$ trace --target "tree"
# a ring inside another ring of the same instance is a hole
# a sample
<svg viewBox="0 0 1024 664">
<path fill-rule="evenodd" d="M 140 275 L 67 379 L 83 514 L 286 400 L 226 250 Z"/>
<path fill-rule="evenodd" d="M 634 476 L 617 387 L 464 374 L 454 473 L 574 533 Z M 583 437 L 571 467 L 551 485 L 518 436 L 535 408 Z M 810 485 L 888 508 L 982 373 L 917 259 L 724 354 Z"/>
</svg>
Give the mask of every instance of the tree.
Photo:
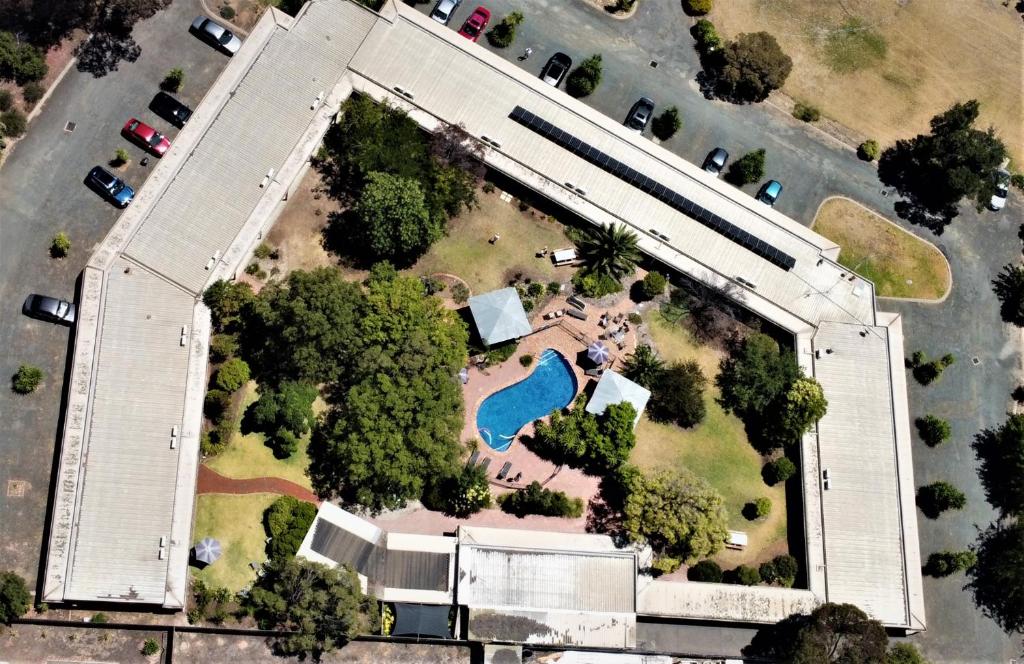
<svg viewBox="0 0 1024 664">
<path fill-rule="evenodd" d="M 234 356 L 238 350 L 238 339 L 237 335 L 220 333 L 211 335 L 209 351 L 211 361 L 217 363 L 222 362 L 230 357 Z"/>
<path fill-rule="evenodd" d="M 986 205 L 995 191 L 996 173 L 1006 156 L 1006 148 L 991 126 L 985 131 L 974 128 L 980 109 L 978 100 L 954 104 L 950 109 L 931 118 L 931 133 L 918 135 L 912 139 L 900 140 L 883 152 L 879 160 L 879 178 L 885 185 L 893 187 L 908 200 L 896 211 L 903 217 L 923 223 L 940 232 L 957 214 L 956 205 L 964 197 L 973 199 L 979 209 Z"/>
<path fill-rule="evenodd" d="M 518 11 L 514 11 L 506 16 L 490 30 L 486 34 L 489 43 L 493 46 L 499 48 L 506 48 L 514 42 L 517 28 L 523 21 L 524 17 L 522 13 Z"/>
<path fill-rule="evenodd" d="M 695 360 L 683 362 L 674 362 L 660 372 L 654 382 L 648 408 L 649 416 L 656 421 L 677 423 L 681 427 L 687 428 L 695 426 L 704 420 L 706 409 L 704 398 L 704 390 L 708 381 Z"/>
<path fill-rule="evenodd" d="M 19 86 L 43 79 L 48 71 L 45 55 L 42 51 L 31 44 L 20 40 L 9 32 L 0 32 L 0 79 L 15 81 Z"/>
<path fill-rule="evenodd" d="M 31 597 L 26 586 L 24 579 L 14 572 L 10 571 L 2 571 L 0 575 L 0 624 L 10 624 L 12 620 L 20 617 L 27 612 L 31 601 Z"/>
<path fill-rule="evenodd" d="M 975 455 L 979 462 L 978 473 L 988 501 L 998 512 L 1002 518 L 1024 516 L 1024 414 L 1011 414 L 1001 426 L 995 429 L 986 429 L 977 434 L 972 444 Z"/>
<path fill-rule="evenodd" d="M 967 570 L 968 584 L 964 587 L 971 591 L 976 604 L 1006 632 L 1024 632 L 1024 521 L 1017 521 L 993 524 L 979 534 L 977 542 L 971 549 L 977 555 L 977 563 Z"/>
<path fill-rule="evenodd" d="M 726 175 L 726 179 L 735 185 L 740 186 L 756 182 L 764 176 L 765 164 L 765 149 L 759 149 L 747 153 L 737 160 L 731 163 L 728 171 Z"/>
<path fill-rule="evenodd" d="M 766 32 L 740 34 L 735 41 L 729 42 L 715 57 L 710 59 L 708 75 L 713 82 L 715 91 L 721 98 L 738 103 L 759 102 L 766 99 L 771 91 L 782 87 L 792 69 L 792 59 L 782 51 L 776 39 Z"/>
<path fill-rule="evenodd" d="M 12 377 L 12 388 L 16 393 L 23 394 L 28 394 L 34 391 L 41 383 L 44 375 L 41 369 L 32 365 L 22 364 Z"/>
<path fill-rule="evenodd" d="M 858 146 L 857 153 L 859 158 L 865 161 L 873 161 L 879 158 L 881 150 L 878 142 L 873 139 L 867 139 Z"/>
<path fill-rule="evenodd" d="M 639 344 L 633 353 L 626 357 L 623 368 L 623 375 L 633 381 L 649 389 L 653 389 L 665 367 L 664 363 L 655 353 L 651 346 L 644 344 Z"/>
<path fill-rule="evenodd" d="M 27 118 L 23 112 L 13 108 L 0 114 L 0 134 L 14 138 L 21 136 L 27 131 Z"/>
<path fill-rule="evenodd" d="M 792 461 L 786 457 L 782 456 L 765 464 L 762 470 L 762 476 L 764 480 L 769 486 L 773 486 L 781 482 L 784 482 L 795 474 L 796 468 Z"/>
<path fill-rule="evenodd" d="M 203 302 L 210 309 L 212 322 L 215 329 L 219 331 L 229 331 L 237 326 L 243 309 L 255 299 L 251 286 L 247 283 L 218 280 L 209 286 L 203 293 Z"/>
<path fill-rule="evenodd" d="M 320 655 L 340 647 L 359 633 L 375 631 L 377 621 L 376 600 L 362 593 L 358 576 L 348 564 L 333 568 L 300 558 L 272 559 L 246 601 L 246 606 L 252 610 L 260 628 L 288 632 L 277 637 L 274 648 L 282 655 L 310 654 L 317 660 Z"/>
<path fill-rule="evenodd" d="M 792 587 L 799 569 L 796 559 L 792 556 L 788 554 L 783 554 L 761 564 L 758 568 L 759 574 L 763 582 L 770 584 L 778 584 L 784 587 Z"/>
<path fill-rule="evenodd" d="M 754 416 L 759 416 L 781 396 L 786 394 L 792 385 L 800 376 L 800 370 L 792 353 L 788 351 L 783 352 L 772 338 L 760 333 L 754 333 L 730 346 L 729 355 L 722 360 L 716 382 L 721 391 L 720 401 L 723 407 L 744 419 Z"/>
<path fill-rule="evenodd" d="M 230 393 L 239 389 L 249 381 L 250 377 L 250 369 L 248 365 L 245 361 L 238 358 L 231 358 L 223 363 L 217 371 L 214 380 L 215 385 L 220 389 Z"/>
<path fill-rule="evenodd" d="M 706 19 L 699 19 L 691 29 L 691 33 L 695 38 L 697 50 L 702 54 L 707 54 L 712 52 L 721 46 L 721 39 L 713 23 Z"/>
<path fill-rule="evenodd" d="M 66 233 L 62 231 L 56 234 L 51 242 L 50 253 L 51 257 L 56 258 L 63 258 L 67 256 L 71 247 L 71 243 L 70 239 Z"/>
<path fill-rule="evenodd" d="M 687 570 L 687 578 L 691 581 L 702 582 L 721 583 L 723 576 L 722 568 L 715 562 L 711 560 L 701 560 Z"/>
<path fill-rule="evenodd" d="M 760 497 L 752 501 L 747 503 L 742 510 L 744 517 L 750 520 L 754 520 L 766 517 L 770 513 L 772 504 L 770 499 L 764 497 Z"/>
<path fill-rule="evenodd" d="M 642 302 L 651 300 L 663 294 L 668 283 L 667 279 L 661 273 L 651 271 L 647 273 L 642 280 L 635 282 L 631 294 L 631 298 L 637 302 Z"/>
<path fill-rule="evenodd" d="M 601 54 L 595 54 L 582 61 L 569 75 L 566 82 L 566 90 L 571 96 L 579 98 L 592 94 L 602 80 L 602 58 Z"/>
<path fill-rule="evenodd" d="M 960 571 L 969 569 L 977 563 L 977 555 L 971 551 L 942 551 L 930 554 L 922 571 L 926 574 L 936 577 L 945 577 Z"/>
<path fill-rule="evenodd" d="M 628 402 L 609 405 L 603 414 L 596 416 L 585 411 L 587 398 L 585 394 L 579 394 L 572 410 L 552 412 L 548 423 L 536 421 L 534 435 L 528 444 L 539 455 L 556 463 L 585 468 L 597 474 L 616 469 L 626 461 L 636 441 L 633 426 L 636 415 L 636 409 Z"/>
<path fill-rule="evenodd" d="M 1000 312 L 1002 319 L 1019 327 L 1024 327 L 1024 265 L 1007 264 L 1003 266 L 1002 270 L 992 282 L 994 292 L 1001 303 Z"/>
<path fill-rule="evenodd" d="M 444 233 L 442 225 L 428 213 L 422 191 L 415 180 L 393 176 L 385 173 L 373 172 L 368 174 L 366 184 L 354 209 L 360 226 L 357 235 L 375 259 L 393 260 L 401 264 L 410 264 Z"/>
<path fill-rule="evenodd" d="M 932 360 L 928 360 L 926 354 L 921 351 L 915 351 L 910 360 L 906 362 L 907 366 L 912 369 L 913 377 L 922 385 L 928 385 L 938 380 L 945 369 L 955 363 L 955 357 L 951 354 L 944 355 L 940 358 Z"/>
<path fill-rule="evenodd" d="M 952 509 L 961 510 L 966 504 L 966 496 L 954 486 L 944 481 L 937 481 L 919 488 L 917 495 L 917 504 L 925 515 L 933 519 L 937 518 L 942 512 Z"/>
<path fill-rule="evenodd" d="M 743 648 L 744 657 L 761 657 L 787 664 L 824 664 L 883 663 L 886 655 L 887 637 L 884 629 L 878 621 L 870 619 L 863 611 L 854 605 L 826 603 L 818 607 L 808 616 L 794 614 L 777 624 L 761 628 L 748 647 Z"/>
<path fill-rule="evenodd" d="M 626 477 L 627 496 L 623 512 L 623 529 L 632 541 L 649 543 L 656 552 L 684 559 L 703 558 L 714 554 L 721 549 L 728 535 L 727 521 L 722 497 L 702 479 L 686 471 L 660 470 L 648 476 L 633 472 Z"/>
<path fill-rule="evenodd" d="M 772 426 L 771 436 L 782 445 L 798 441 L 803 434 L 813 429 L 814 425 L 826 414 L 827 403 L 820 385 L 814 378 L 801 377 L 794 381 L 781 400 L 781 411 Z"/>
<path fill-rule="evenodd" d="M 758 568 L 746 565 L 741 565 L 728 572 L 723 575 L 723 580 L 727 583 L 749 586 L 753 586 L 758 584 L 762 581 Z"/>
<path fill-rule="evenodd" d="M 270 558 L 290 558 L 295 555 L 316 516 L 317 508 L 314 504 L 302 501 L 290 496 L 280 496 L 268 507 L 264 514 L 264 523 L 267 534 L 271 539 L 267 546 L 267 553 Z"/>
<path fill-rule="evenodd" d="M 796 102 L 792 113 L 794 117 L 805 122 L 816 122 L 820 119 L 821 115 L 820 109 L 812 105 L 801 102 Z"/>
<path fill-rule="evenodd" d="M 491 505 L 491 495 L 486 470 L 476 464 L 470 465 L 466 464 L 459 473 L 432 482 L 423 497 L 423 503 L 429 509 L 441 511 L 450 516 L 465 518 Z"/>
<path fill-rule="evenodd" d="M 682 121 L 677 107 L 671 106 L 665 110 L 652 121 L 652 132 L 660 140 L 665 141 L 671 138 L 682 126 Z"/>
<path fill-rule="evenodd" d="M 543 487 L 538 481 L 534 481 L 525 488 L 500 496 L 498 500 L 502 510 L 521 518 L 530 514 L 545 516 L 576 518 L 583 514 L 583 501 L 579 498 L 569 498 L 564 492 L 550 490 Z"/>
<path fill-rule="evenodd" d="M 583 271 L 609 277 L 617 282 L 634 272 L 640 258 L 637 235 L 622 225 L 608 223 L 588 232 L 577 244 L 584 267 Z"/>
<path fill-rule="evenodd" d="M 703 15 L 709 13 L 713 6 L 713 0 L 682 0 L 682 5 L 685 12 L 689 15 Z"/>
<path fill-rule="evenodd" d="M 315 385 L 293 381 L 284 381 L 276 389 L 268 385 L 260 385 L 260 398 L 249 407 L 246 413 L 245 427 L 250 430 L 262 431 L 267 434 L 269 444 L 278 458 L 285 458 L 296 450 L 298 443 L 297 438 L 309 432 L 315 421 L 312 405 L 318 395 L 318 391 Z"/>
<path fill-rule="evenodd" d="M 930 414 L 916 419 L 915 424 L 919 435 L 923 442 L 930 447 L 936 447 L 950 438 L 951 434 L 951 428 L 949 422 Z"/>
<path fill-rule="evenodd" d="M 885 655 L 884 664 L 929 664 L 928 660 L 923 657 L 917 649 L 915 645 L 911 643 L 898 643 L 891 646 Z"/>
</svg>

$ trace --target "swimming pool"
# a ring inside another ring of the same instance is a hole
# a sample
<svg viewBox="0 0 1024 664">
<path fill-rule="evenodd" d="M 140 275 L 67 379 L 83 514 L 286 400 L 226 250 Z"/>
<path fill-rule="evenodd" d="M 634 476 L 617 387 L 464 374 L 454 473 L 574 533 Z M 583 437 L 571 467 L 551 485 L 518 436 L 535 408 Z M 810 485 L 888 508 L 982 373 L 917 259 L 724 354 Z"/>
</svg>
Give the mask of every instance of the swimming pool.
<svg viewBox="0 0 1024 664">
<path fill-rule="evenodd" d="M 486 397 L 477 413 L 477 424 L 479 436 L 495 451 L 506 451 L 523 425 L 550 414 L 554 410 L 564 408 L 574 399 L 577 389 L 577 381 L 570 364 L 561 354 L 552 349 L 546 349 L 541 355 L 533 372 L 526 379 Z"/>
</svg>

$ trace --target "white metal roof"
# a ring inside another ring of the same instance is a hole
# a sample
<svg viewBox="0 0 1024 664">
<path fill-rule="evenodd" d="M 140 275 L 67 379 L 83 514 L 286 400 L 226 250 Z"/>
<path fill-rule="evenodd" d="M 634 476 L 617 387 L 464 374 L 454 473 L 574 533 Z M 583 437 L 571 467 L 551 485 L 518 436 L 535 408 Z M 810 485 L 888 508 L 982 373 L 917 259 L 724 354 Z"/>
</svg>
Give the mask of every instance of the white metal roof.
<svg viewBox="0 0 1024 664">
<path fill-rule="evenodd" d="M 528 335 L 533 332 L 518 292 L 513 286 L 470 297 L 468 303 L 479 334 L 484 343 L 489 346 Z"/>
<path fill-rule="evenodd" d="M 634 426 L 639 420 L 651 395 L 649 390 L 612 370 L 605 370 L 602 375 L 591 398 L 585 407 L 586 412 L 598 415 L 603 414 L 609 405 L 625 402 L 631 403 L 636 411 Z"/>
</svg>

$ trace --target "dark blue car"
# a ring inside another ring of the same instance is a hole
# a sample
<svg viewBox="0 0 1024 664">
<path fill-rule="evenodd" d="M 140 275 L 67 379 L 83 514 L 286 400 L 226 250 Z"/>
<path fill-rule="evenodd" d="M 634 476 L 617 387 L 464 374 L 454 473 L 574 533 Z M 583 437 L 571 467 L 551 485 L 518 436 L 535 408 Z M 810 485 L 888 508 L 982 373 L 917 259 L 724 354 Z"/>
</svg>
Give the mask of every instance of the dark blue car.
<svg viewBox="0 0 1024 664">
<path fill-rule="evenodd" d="M 86 181 L 88 185 L 109 200 L 124 209 L 132 200 L 135 194 L 134 189 L 102 167 L 96 166 L 88 174 Z"/>
</svg>

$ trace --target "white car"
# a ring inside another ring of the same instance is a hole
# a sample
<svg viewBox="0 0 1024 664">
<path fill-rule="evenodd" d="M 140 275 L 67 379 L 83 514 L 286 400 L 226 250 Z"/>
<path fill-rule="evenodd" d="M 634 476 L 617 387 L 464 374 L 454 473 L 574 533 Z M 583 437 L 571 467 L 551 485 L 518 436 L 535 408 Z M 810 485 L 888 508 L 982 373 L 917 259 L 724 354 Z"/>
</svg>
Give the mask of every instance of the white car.
<svg viewBox="0 0 1024 664">
<path fill-rule="evenodd" d="M 451 19 L 452 15 L 459 4 L 460 0 L 439 0 L 439 1 L 429 16 L 443 25 L 447 25 Z"/>
<path fill-rule="evenodd" d="M 230 31 L 211 19 L 199 15 L 192 23 L 190 29 L 196 36 L 229 55 L 234 55 L 238 51 L 242 44 L 241 40 Z"/>
<path fill-rule="evenodd" d="M 1004 169 L 1000 169 L 996 175 L 996 192 L 991 198 L 989 204 L 990 211 L 1000 211 L 1005 205 L 1008 194 L 1008 189 L 1010 182 L 1010 173 Z"/>
</svg>

